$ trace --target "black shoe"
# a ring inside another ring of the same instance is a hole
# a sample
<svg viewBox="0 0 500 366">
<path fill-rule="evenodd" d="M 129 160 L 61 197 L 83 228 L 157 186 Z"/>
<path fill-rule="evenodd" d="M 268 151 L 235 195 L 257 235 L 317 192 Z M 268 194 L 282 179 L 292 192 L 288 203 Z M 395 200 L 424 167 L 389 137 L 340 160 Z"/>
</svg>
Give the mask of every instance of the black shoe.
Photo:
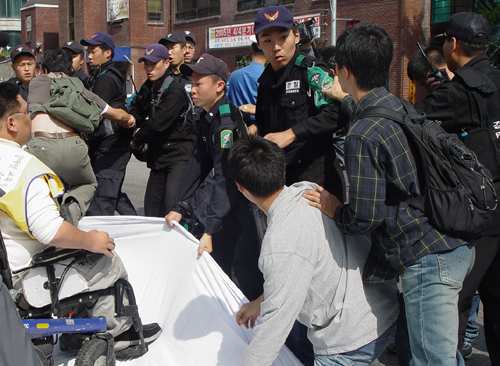
<svg viewBox="0 0 500 366">
<path fill-rule="evenodd" d="M 472 357 L 473 349 L 472 344 L 466 341 L 463 344 L 461 351 L 461 353 L 464 359 L 468 359 Z"/>
<path fill-rule="evenodd" d="M 140 339 L 139 335 L 132 326 L 130 329 L 119 335 L 115 339 L 115 349 L 117 357 L 132 357 L 134 356 L 125 353 L 126 349 L 133 346 L 140 346 Z M 143 333 L 144 339 L 146 346 L 150 344 L 156 340 L 161 334 L 162 330 L 158 323 L 154 323 L 143 325 Z"/>
<path fill-rule="evenodd" d="M 78 350 L 83 346 L 83 344 L 91 338 L 91 334 L 85 333 L 64 333 L 59 338 L 59 347 L 63 352 Z"/>
<path fill-rule="evenodd" d="M 81 210 L 79 204 L 75 201 L 71 201 L 71 202 L 60 205 L 60 214 L 63 219 L 77 227 L 78 223 L 82 216 Z"/>
</svg>

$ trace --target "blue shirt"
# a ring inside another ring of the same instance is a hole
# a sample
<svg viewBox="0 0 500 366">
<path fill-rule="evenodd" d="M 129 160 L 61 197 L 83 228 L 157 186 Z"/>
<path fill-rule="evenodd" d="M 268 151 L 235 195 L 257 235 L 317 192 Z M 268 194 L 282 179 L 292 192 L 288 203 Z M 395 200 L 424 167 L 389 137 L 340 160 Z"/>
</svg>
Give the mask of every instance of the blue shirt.
<svg viewBox="0 0 500 366">
<path fill-rule="evenodd" d="M 246 104 L 256 104 L 258 84 L 259 86 L 258 80 L 264 70 L 264 65 L 257 62 L 251 62 L 248 66 L 234 71 L 230 76 L 227 96 L 234 106 L 240 106 Z M 251 119 L 254 119 L 253 115 Z"/>
</svg>

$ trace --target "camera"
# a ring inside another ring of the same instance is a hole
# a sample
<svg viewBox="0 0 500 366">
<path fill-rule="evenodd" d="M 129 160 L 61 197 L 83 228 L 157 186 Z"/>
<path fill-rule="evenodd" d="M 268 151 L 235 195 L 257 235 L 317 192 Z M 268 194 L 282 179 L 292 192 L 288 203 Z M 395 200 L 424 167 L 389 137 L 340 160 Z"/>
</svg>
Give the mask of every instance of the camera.
<svg viewBox="0 0 500 366">
<path fill-rule="evenodd" d="M 306 44 L 311 41 L 315 38 L 313 29 L 313 25 L 317 22 L 314 18 L 310 18 L 310 19 L 304 22 L 298 23 L 297 21 L 295 24 L 300 36 L 300 40 L 298 44 L 300 46 Z"/>
</svg>

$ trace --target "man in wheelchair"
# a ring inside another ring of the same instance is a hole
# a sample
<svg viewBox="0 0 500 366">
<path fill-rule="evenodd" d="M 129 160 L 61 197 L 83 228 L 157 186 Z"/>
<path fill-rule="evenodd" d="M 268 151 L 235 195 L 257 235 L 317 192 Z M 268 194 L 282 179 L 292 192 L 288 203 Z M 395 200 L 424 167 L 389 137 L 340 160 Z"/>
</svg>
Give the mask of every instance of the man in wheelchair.
<svg viewBox="0 0 500 366">
<path fill-rule="evenodd" d="M 34 156 L 20 148 L 31 139 L 31 121 L 26 111 L 28 106 L 19 94 L 19 86 L 0 82 L 0 227 L 8 259 L 8 264 L 12 273 L 11 285 L 13 294 L 24 292 L 22 298 L 18 303 L 37 308 L 49 308 L 49 312 L 59 317 L 105 317 L 108 333 L 114 338 L 115 352 L 121 351 L 143 339 L 143 347 L 154 340 L 159 337 L 161 330 L 157 323 L 142 326 L 131 288 L 126 281 L 127 273 L 121 260 L 114 251 L 115 245 L 113 240 L 107 233 L 94 230 L 84 232 L 62 219 L 59 213 L 57 200 L 64 192 L 63 183 L 51 170 Z M 80 260 L 71 258 L 65 259 L 53 266 L 54 278 L 39 279 L 42 273 L 51 274 L 45 268 L 33 267 L 32 258 L 49 247 L 80 249 L 101 255 L 83 258 L 79 252 Z M 80 293 L 97 291 L 96 296 L 88 303 L 88 295 L 84 305 L 73 307 L 59 300 Z M 117 282 L 121 284 L 125 282 L 130 289 L 124 296 L 115 296 L 114 292 L 98 292 L 115 286 Z M 133 311 L 116 311 L 116 306 L 126 308 L 131 303 L 135 308 L 135 317 Z M 123 304 L 115 304 L 115 297 L 123 298 Z M 136 356 L 136 354 L 124 352 L 125 356 Z M 54 291 L 47 291 L 47 287 L 55 287 Z M 30 291 L 35 295 L 26 293 Z"/>
</svg>

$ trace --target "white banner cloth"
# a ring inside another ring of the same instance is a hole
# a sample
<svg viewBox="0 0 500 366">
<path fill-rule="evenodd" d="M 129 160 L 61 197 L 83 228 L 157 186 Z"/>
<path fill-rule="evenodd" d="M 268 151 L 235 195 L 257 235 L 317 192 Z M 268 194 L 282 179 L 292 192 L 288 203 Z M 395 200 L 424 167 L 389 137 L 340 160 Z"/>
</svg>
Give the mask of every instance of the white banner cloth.
<svg viewBox="0 0 500 366">
<path fill-rule="evenodd" d="M 117 361 L 117 365 L 149 366 L 163 365 L 174 366 L 238 366 L 241 362 L 242 356 L 251 339 L 251 331 L 235 323 L 235 316 L 240 307 L 247 299 L 206 252 L 197 261 L 198 241 L 181 227 L 168 228 L 162 218 L 120 216 L 86 217 L 80 222 L 79 228 L 86 231 L 93 229 L 108 232 L 115 241 L 117 251 L 126 266 L 129 276 L 129 280 L 133 285 L 143 324 L 158 322 L 163 330 L 162 336 L 150 346 L 148 354 L 133 360 Z M 301 364 L 289 350 L 284 346 L 273 366 L 292 366 Z M 69 366 L 74 364 L 75 354 L 61 353 L 57 345 L 54 350 L 55 365 Z"/>
</svg>

